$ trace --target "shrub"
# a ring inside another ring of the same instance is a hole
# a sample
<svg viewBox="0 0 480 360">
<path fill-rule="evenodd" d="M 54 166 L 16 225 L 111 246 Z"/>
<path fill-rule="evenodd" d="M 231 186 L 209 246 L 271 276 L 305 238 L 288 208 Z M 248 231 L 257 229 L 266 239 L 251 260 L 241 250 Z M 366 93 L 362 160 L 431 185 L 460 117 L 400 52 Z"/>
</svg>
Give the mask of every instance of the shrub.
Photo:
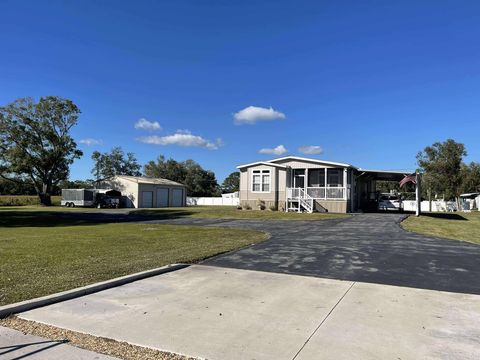
<svg viewBox="0 0 480 360">
<path fill-rule="evenodd" d="M 260 199 L 258 200 L 257 201 L 257 205 L 260 210 L 265 210 L 266 207 L 265 202 L 265 201 Z"/>
<path fill-rule="evenodd" d="M 277 211 L 277 207 L 275 205 L 271 205 L 269 208 L 270 211 Z"/>
<path fill-rule="evenodd" d="M 248 204 L 244 204 L 243 207 L 244 210 L 251 210 L 251 206 L 247 203 Z"/>
<path fill-rule="evenodd" d="M 241 205 L 237 205 L 239 206 L 236 206 L 237 211 L 238 210 L 242 210 L 242 206 Z"/>
</svg>

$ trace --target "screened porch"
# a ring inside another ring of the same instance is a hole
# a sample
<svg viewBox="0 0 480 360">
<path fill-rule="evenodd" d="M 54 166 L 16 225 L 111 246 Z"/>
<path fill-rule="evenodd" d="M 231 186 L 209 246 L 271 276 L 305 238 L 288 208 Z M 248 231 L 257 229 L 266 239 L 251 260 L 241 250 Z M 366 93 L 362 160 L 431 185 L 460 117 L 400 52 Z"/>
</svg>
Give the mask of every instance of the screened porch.
<svg viewBox="0 0 480 360">
<path fill-rule="evenodd" d="M 304 198 L 309 198 L 323 200 L 347 200 L 347 171 L 343 168 L 319 168 L 311 169 L 306 169 L 292 169 L 290 173 L 290 187 L 287 187 L 287 199 Z"/>
</svg>

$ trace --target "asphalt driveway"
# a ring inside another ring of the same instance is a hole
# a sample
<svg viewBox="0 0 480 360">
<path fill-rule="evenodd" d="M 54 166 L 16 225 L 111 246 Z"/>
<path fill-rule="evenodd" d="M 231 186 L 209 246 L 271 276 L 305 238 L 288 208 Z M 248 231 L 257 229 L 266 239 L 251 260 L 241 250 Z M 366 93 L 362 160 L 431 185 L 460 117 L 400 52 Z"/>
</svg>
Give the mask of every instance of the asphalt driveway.
<svg viewBox="0 0 480 360">
<path fill-rule="evenodd" d="M 480 246 L 464 242 L 424 236 L 405 231 L 399 225 L 405 214 L 359 214 L 347 219 L 314 221 L 270 221 L 198 219 L 182 218 L 166 221 L 178 224 L 192 224 L 210 226 L 222 226 L 252 228 L 269 232 L 272 236 L 269 240 L 237 251 L 225 254 L 206 260 L 204 264 L 223 267 L 312 276 L 337 279 L 403 286 L 465 293 L 480 294 Z"/>
</svg>

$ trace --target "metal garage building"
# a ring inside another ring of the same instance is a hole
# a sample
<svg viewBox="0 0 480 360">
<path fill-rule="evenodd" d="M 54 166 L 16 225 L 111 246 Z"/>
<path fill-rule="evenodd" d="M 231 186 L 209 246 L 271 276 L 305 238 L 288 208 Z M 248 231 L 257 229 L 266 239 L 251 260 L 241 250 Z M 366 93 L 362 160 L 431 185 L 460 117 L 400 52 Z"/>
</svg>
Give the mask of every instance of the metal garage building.
<svg viewBox="0 0 480 360">
<path fill-rule="evenodd" d="M 172 207 L 181 207 L 186 206 L 186 188 L 184 185 L 167 179 L 129 176 L 122 175 L 106 179 L 97 182 L 97 187 L 102 188 L 108 188 L 117 190 L 122 193 L 124 207 L 135 208 L 149 208 Z"/>
</svg>

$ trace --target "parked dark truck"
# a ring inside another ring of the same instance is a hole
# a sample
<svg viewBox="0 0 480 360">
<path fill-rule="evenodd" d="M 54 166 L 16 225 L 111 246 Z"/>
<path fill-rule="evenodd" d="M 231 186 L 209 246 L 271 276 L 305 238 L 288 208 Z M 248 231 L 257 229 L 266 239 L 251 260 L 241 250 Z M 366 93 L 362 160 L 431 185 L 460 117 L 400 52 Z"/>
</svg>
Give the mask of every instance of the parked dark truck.
<svg viewBox="0 0 480 360">
<path fill-rule="evenodd" d="M 108 189 L 62 189 L 62 194 L 61 205 L 68 207 L 86 207 L 109 208 L 120 208 L 121 194 L 119 191 Z"/>
</svg>

